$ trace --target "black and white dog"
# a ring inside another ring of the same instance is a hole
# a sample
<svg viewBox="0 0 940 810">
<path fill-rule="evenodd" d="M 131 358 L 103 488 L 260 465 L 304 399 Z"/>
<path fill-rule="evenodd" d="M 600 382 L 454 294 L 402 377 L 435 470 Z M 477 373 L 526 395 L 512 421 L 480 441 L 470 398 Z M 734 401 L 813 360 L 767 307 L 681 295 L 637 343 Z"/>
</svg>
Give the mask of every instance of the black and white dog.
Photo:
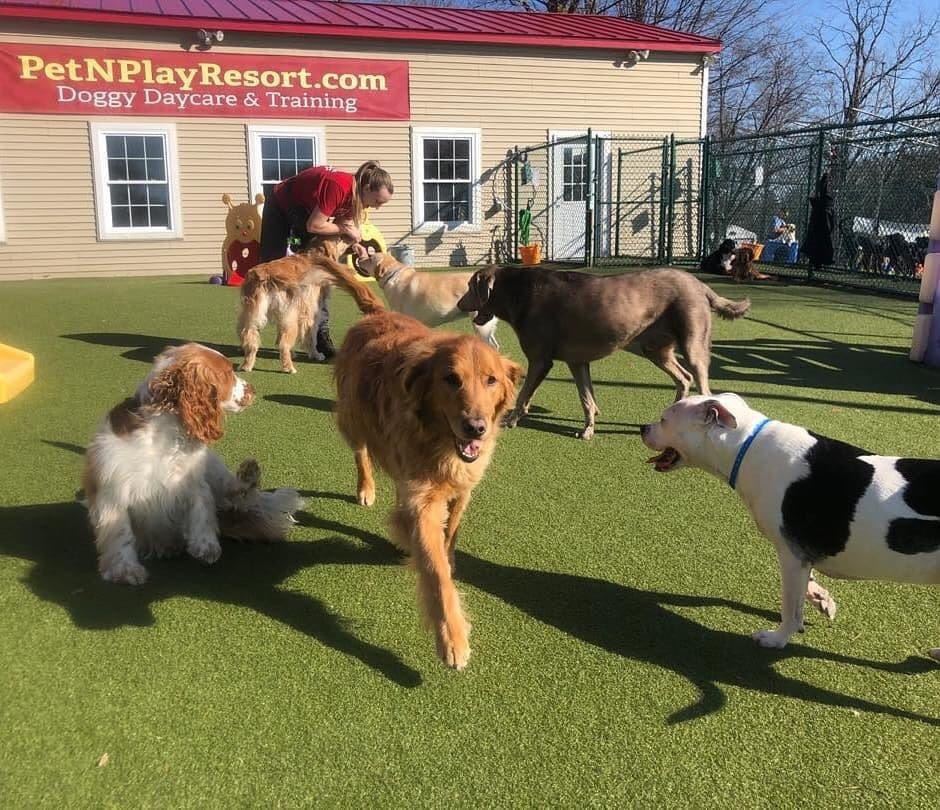
<svg viewBox="0 0 940 810">
<path fill-rule="evenodd" d="M 725 239 L 714 252 L 703 259 L 700 266 L 700 271 L 702 272 L 720 275 L 731 275 L 731 268 L 735 253 L 735 242 L 730 239 Z"/>
<path fill-rule="evenodd" d="M 667 409 L 659 422 L 641 427 L 643 443 L 660 454 L 651 460 L 657 471 L 667 472 L 685 465 L 701 468 L 729 482 L 748 506 L 759 528 L 776 546 L 782 581 L 782 622 L 777 629 L 754 632 L 753 638 L 763 646 L 784 648 L 793 633 L 803 630 L 803 596 L 814 568 L 836 578 L 888 580 L 907 583 L 940 584 L 940 461 L 879 456 L 845 443 L 814 434 L 801 427 L 768 419 L 733 393 L 711 397 L 691 396 Z M 940 661 L 940 647 L 929 654 Z"/>
</svg>

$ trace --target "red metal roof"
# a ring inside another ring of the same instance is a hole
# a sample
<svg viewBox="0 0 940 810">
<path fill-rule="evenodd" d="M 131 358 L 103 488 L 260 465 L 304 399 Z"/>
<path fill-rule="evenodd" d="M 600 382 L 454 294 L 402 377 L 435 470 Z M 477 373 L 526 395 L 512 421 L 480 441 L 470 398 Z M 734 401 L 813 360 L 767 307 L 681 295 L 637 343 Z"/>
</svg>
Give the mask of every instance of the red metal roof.
<svg viewBox="0 0 940 810">
<path fill-rule="evenodd" d="M 609 16 L 555 14 L 332 2 L 325 0 L 0 0 L 0 17 L 182 28 L 201 28 L 368 39 L 527 45 L 547 47 L 627 49 L 699 53 L 714 53 L 721 49 L 719 40 L 679 32 Z"/>
</svg>

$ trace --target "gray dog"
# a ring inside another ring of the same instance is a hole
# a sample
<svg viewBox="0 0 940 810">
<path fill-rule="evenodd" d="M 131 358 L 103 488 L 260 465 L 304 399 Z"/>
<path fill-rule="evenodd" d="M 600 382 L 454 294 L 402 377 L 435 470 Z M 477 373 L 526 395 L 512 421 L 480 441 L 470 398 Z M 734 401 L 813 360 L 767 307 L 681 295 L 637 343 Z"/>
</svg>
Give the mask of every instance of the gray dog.
<svg viewBox="0 0 940 810">
<path fill-rule="evenodd" d="M 456 303 L 463 312 L 477 311 L 476 323 L 483 323 L 495 316 L 511 324 L 528 360 L 527 378 L 514 407 L 503 423 L 512 428 L 525 415 L 534 392 L 547 375 L 556 359 L 566 362 L 577 385 L 585 417 L 581 439 L 592 439 L 597 411 L 589 364 L 626 347 L 650 360 L 675 380 L 677 401 L 688 395 L 693 379 L 701 393 L 710 394 L 708 374 L 711 338 L 711 310 L 728 319 L 738 319 L 748 311 L 751 302 L 726 300 L 687 272 L 669 269 L 659 269 L 605 276 L 517 266 L 492 266 L 476 272 L 470 279 L 468 292 Z M 682 351 L 691 372 L 677 360 L 676 349 Z"/>
</svg>

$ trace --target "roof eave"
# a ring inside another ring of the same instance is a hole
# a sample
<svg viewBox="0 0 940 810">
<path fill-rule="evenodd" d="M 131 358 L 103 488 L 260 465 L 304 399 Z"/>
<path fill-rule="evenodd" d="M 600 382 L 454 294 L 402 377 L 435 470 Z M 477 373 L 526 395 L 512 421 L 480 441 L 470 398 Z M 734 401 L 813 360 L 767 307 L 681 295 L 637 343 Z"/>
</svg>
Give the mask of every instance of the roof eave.
<svg viewBox="0 0 940 810">
<path fill-rule="evenodd" d="M 156 15 L 127 14 L 119 12 L 91 11 L 80 9 L 0 6 L 0 17 L 7 17 L 47 21 L 65 21 L 128 26 L 173 28 L 178 29 L 218 28 L 264 34 L 289 34 L 330 38 L 351 38 L 375 40 L 386 40 L 533 46 L 602 50 L 632 49 L 679 53 L 718 53 L 721 49 L 720 41 L 703 38 L 701 43 L 670 42 L 638 39 L 608 40 L 562 36 L 553 36 L 425 31 L 345 26 L 235 20 L 221 21 L 217 18 L 179 17 Z"/>
</svg>

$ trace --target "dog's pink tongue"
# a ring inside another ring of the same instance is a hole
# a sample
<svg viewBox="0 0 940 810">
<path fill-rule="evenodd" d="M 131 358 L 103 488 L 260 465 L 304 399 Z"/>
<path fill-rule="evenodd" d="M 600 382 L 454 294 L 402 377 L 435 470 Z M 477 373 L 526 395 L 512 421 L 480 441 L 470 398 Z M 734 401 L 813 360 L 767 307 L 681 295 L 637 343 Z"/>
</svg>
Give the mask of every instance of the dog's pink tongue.
<svg viewBox="0 0 940 810">
<path fill-rule="evenodd" d="M 482 447 L 482 440 L 473 440 L 465 442 L 461 442 L 462 451 L 468 456 L 473 457 L 477 457 Z"/>
</svg>

